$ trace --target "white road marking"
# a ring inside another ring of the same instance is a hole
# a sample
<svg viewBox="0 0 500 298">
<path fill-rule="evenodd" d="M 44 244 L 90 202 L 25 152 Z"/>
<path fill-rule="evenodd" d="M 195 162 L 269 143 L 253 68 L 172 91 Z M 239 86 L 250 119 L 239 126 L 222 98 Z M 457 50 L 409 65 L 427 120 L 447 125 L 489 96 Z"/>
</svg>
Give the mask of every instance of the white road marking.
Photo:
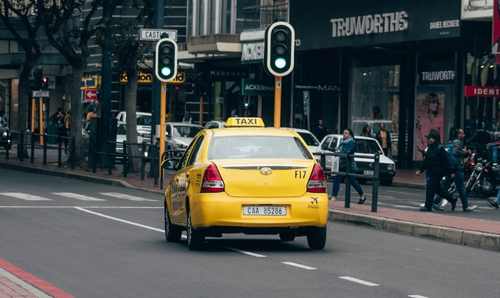
<svg viewBox="0 0 500 298">
<path fill-rule="evenodd" d="M 427 298 L 429 297 L 418 295 L 408 295 L 408 297 L 413 298 Z"/>
<path fill-rule="evenodd" d="M 147 199 L 142 197 L 126 194 L 115 192 L 107 192 L 103 193 L 99 193 L 102 195 L 115 198 L 128 200 L 133 201 L 148 201 L 155 202 L 159 200 Z"/>
<path fill-rule="evenodd" d="M 21 206 L 23 205 L 17 205 L 11 206 L 5 205 L 7 206 L 0 206 L 0 209 L 73 209 L 79 207 L 90 209 L 163 209 L 163 207 L 156 207 L 150 206 L 152 207 L 144 206 L 51 206 L 45 205 L 41 206 L 31 205 Z"/>
<path fill-rule="evenodd" d="M 75 207 L 75 209 L 94 215 L 119 222 L 124 223 L 131 225 L 158 232 L 164 233 L 164 230 L 162 229 L 157 228 L 145 225 L 130 221 L 111 216 L 107 215 L 97 212 L 89 210 L 79 207 Z"/>
<path fill-rule="evenodd" d="M 226 247 L 226 249 L 236 252 L 246 255 L 255 257 L 260 258 L 265 258 L 266 256 L 264 255 L 251 252 L 238 249 L 229 247 Z"/>
<path fill-rule="evenodd" d="M 25 193 L 13 192 L 2 192 L 4 193 L 0 193 L 0 196 L 4 196 L 14 198 L 23 200 L 28 201 L 51 201 L 51 199 L 35 195 Z"/>
<path fill-rule="evenodd" d="M 315 270 L 317 270 L 317 268 L 308 266 L 307 265 L 303 265 L 298 263 L 290 262 L 280 262 L 283 264 L 299 268 L 312 271 Z"/>
<path fill-rule="evenodd" d="M 106 201 L 106 200 L 93 197 L 79 194 L 70 192 L 53 192 L 52 194 L 59 196 L 84 201 Z"/>
<path fill-rule="evenodd" d="M 371 282 L 363 280 L 348 276 L 341 276 L 338 278 L 345 280 L 356 283 L 367 286 L 372 287 L 376 287 L 380 285 L 372 282 Z"/>
</svg>

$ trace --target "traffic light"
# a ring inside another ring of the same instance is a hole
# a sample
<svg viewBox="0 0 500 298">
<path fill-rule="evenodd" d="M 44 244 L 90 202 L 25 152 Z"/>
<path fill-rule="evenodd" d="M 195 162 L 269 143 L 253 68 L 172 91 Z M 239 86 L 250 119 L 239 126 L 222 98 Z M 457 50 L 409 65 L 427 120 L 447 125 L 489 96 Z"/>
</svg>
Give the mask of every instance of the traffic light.
<svg viewBox="0 0 500 298">
<path fill-rule="evenodd" d="M 267 28 L 265 36 L 265 61 L 268 72 L 277 77 L 282 77 L 287 75 L 293 71 L 294 65 L 295 39 L 295 32 L 293 27 L 289 23 L 283 22 L 277 22 L 272 24 Z"/>
<path fill-rule="evenodd" d="M 168 38 L 163 38 L 158 41 L 156 46 L 155 61 L 155 72 L 156 76 L 159 80 L 163 82 L 167 82 L 175 79 L 177 72 L 177 46 L 176 42 Z"/>
<path fill-rule="evenodd" d="M 40 83 L 41 88 L 39 89 L 44 90 L 48 90 L 49 88 L 49 78 L 47 76 L 43 76 L 41 79 L 41 85 Z"/>
</svg>

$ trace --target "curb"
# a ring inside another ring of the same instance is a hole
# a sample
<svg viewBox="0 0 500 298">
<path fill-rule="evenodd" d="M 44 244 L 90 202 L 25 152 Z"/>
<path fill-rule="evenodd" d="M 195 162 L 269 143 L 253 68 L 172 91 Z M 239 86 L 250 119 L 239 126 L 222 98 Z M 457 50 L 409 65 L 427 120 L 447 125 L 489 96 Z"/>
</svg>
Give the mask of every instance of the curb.
<svg viewBox="0 0 500 298">
<path fill-rule="evenodd" d="M 116 186 L 158 194 L 163 192 L 160 190 L 154 190 L 146 188 L 136 187 L 125 181 L 118 179 L 112 178 L 98 177 L 91 175 L 80 174 L 76 173 L 57 170 L 52 170 L 34 167 L 22 165 L 18 165 L 0 162 L 0 168 L 4 168 L 14 170 L 33 173 L 66 178 L 75 179 L 83 181 L 101 184 L 108 185 Z"/>
<path fill-rule="evenodd" d="M 425 190 L 425 185 L 421 184 L 411 183 L 404 182 L 400 182 L 394 181 L 391 186 L 396 187 L 409 188 L 414 189 Z"/>
<path fill-rule="evenodd" d="M 417 223 L 385 218 L 337 210 L 329 209 L 329 220 L 334 221 L 369 226 L 378 230 L 407 235 L 437 240 L 443 241 L 449 243 L 496 251 L 500 251 L 500 235 L 473 231 L 469 231 L 452 228 Z"/>
</svg>

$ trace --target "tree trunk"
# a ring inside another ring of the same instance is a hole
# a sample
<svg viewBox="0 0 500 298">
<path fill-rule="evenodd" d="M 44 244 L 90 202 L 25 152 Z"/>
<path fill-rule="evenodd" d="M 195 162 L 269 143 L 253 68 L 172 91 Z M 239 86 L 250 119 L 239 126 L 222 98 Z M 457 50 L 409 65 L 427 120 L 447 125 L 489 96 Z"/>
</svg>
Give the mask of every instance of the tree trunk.
<svg viewBox="0 0 500 298">
<path fill-rule="evenodd" d="M 125 93 L 126 113 L 127 143 L 132 144 L 137 144 L 137 122 L 136 113 L 137 91 L 137 69 L 132 69 L 127 72 L 128 80 Z M 128 151 L 130 163 L 130 171 L 136 171 L 139 167 L 139 150 L 138 150 L 140 146 L 136 145 L 130 146 Z"/>
<path fill-rule="evenodd" d="M 77 166 L 81 160 L 81 156 L 82 132 L 82 119 L 83 113 L 82 109 L 81 88 L 81 80 L 83 73 L 83 68 L 72 66 L 71 85 L 71 89 L 70 93 L 71 99 L 71 136 L 74 137 L 75 143 L 75 147 L 71 149 L 73 149 L 73 161 Z"/>
<path fill-rule="evenodd" d="M 19 97 L 18 122 L 17 124 L 19 131 L 26 131 L 28 126 L 27 124 L 28 108 L 31 96 L 30 93 L 31 90 L 30 85 L 30 75 L 32 70 L 36 64 L 37 58 L 30 57 L 26 57 L 25 62 L 22 67 L 19 78 L 19 83 L 18 87 L 19 89 Z M 18 147 L 18 156 L 26 157 L 27 150 L 21 150 L 22 148 Z"/>
</svg>

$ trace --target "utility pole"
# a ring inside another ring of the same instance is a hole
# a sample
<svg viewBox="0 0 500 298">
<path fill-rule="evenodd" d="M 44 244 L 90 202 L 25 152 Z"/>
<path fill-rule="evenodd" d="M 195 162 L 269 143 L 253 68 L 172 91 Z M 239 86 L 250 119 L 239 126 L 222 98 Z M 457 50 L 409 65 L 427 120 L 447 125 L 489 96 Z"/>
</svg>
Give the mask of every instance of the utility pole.
<svg viewBox="0 0 500 298">
<path fill-rule="evenodd" d="M 100 97 L 101 107 L 101 112 L 100 127 L 101 135 L 103 138 L 103 142 L 98 142 L 103 144 L 104 151 L 111 154 L 111 149 L 113 146 L 109 143 L 114 139 L 112 135 L 112 127 L 113 123 L 112 118 L 112 63 L 111 51 L 112 43 L 111 39 L 112 37 L 111 31 L 112 13 L 113 9 L 111 1 L 103 1 L 103 10 L 104 26 L 102 66 L 102 81 Z M 107 163 L 111 162 L 111 159 L 106 159 Z"/>
<path fill-rule="evenodd" d="M 153 80 L 152 99 L 151 104 L 152 111 L 151 144 L 155 143 L 156 128 L 160 121 L 160 105 L 161 87 L 161 83 L 157 78 Z M 163 26 L 164 12 L 164 0 L 156 0 L 156 5 L 154 13 L 154 17 L 153 24 L 154 28 L 160 28 Z"/>
</svg>

